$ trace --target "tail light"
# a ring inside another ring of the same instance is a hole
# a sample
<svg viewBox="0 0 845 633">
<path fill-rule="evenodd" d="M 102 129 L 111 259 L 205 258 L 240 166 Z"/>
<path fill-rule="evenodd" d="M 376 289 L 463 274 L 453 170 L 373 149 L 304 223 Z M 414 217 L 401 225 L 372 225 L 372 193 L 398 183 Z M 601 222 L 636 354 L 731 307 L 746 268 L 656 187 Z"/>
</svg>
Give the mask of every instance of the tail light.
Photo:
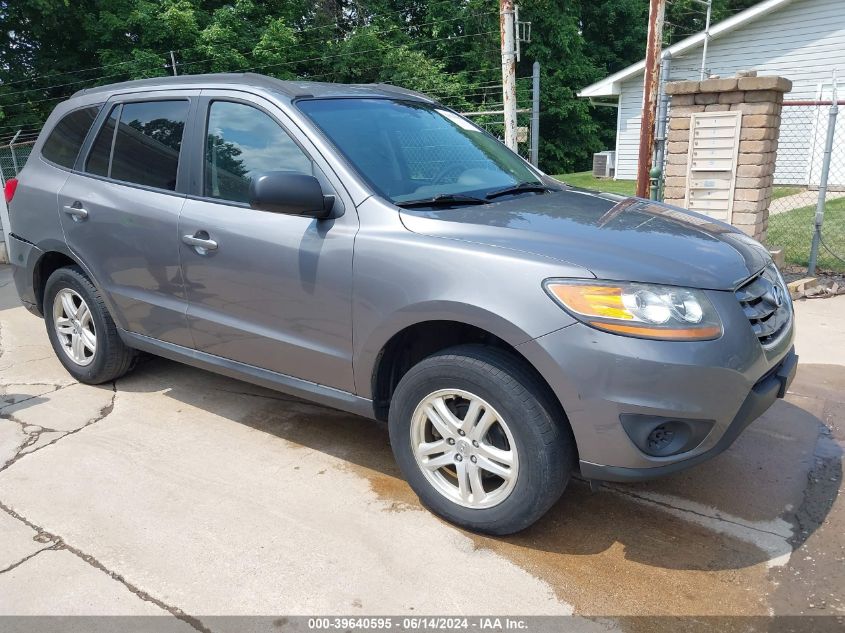
<svg viewBox="0 0 845 633">
<path fill-rule="evenodd" d="M 14 196 L 18 183 L 18 179 L 12 178 L 7 180 L 4 188 L 4 192 L 5 200 L 7 204 L 11 202 Z"/>
</svg>

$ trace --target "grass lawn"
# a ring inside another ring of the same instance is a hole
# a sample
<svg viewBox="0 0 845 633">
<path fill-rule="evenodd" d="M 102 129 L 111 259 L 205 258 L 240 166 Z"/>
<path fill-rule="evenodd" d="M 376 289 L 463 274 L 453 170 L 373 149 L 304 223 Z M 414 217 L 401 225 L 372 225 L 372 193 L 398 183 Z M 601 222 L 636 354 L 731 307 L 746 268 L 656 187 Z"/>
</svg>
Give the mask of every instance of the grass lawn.
<svg viewBox="0 0 845 633">
<path fill-rule="evenodd" d="M 780 186 L 773 188 L 772 196 L 772 200 L 789 196 L 801 193 L 808 190 L 806 187 Z"/>
<path fill-rule="evenodd" d="M 634 196 L 636 188 L 636 182 L 632 181 L 595 178 L 590 171 L 556 175 L 555 178 L 575 187 L 579 187 L 624 195 Z"/>
<path fill-rule="evenodd" d="M 807 266 L 814 227 L 815 204 L 779 214 L 770 216 L 767 239 L 770 248 L 783 248 L 785 252 L 785 260 L 787 264 Z M 830 249 L 840 257 L 845 258 L 845 199 L 841 198 L 827 202 L 822 231 L 822 237 Z M 845 263 L 836 259 L 820 245 L 818 263 L 818 267 L 823 270 L 832 270 L 845 273 Z"/>
<path fill-rule="evenodd" d="M 631 196 L 635 195 L 636 185 L 635 181 L 630 180 L 619 180 L 595 178 L 590 171 L 565 174 L 560 174 L 553 177 L 573 186 Z M 800 187 L 775 187 L 773 190 L 772 199 L 776 199 L 799 193 L 806 190 Z"/>
</svg>

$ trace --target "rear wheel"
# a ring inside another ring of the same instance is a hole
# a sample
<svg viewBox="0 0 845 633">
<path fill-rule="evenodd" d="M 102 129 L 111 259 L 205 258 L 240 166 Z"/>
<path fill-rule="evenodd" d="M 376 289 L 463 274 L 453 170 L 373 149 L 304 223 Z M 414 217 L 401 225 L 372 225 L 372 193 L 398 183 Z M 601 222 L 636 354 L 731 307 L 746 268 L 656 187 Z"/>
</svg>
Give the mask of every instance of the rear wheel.
<svg viewBox="0 0 845 633">
<path fill-rule="evenodd" d="M 494 534 L 509 534 L 525 528 L 545 513 L 563 492 L 574 464 L 574 446 L 565 419 L 540 382 L 521 360 L 499 349 L 468 345 L 443 351 L 420 362 L 404 376 L 397 387 L 391 404 L 389 420 L 391 443 L 400 468 L 424 505 L 440 516 L 467 529 Z"/>
<path fill-rule="evenodd" d="M 98 384 L 111 381 L 123 375 L 130 370 L 136 357 L 136 352 L 125 345 L 120 338 L 115 325 L 97 289 L 77 266 L 61 268 L 53 272 L 46 282 L 44 298 L 44 315 L 49 339 L 59 360 L 73 377 L 83 383 Z"/>
</svg>

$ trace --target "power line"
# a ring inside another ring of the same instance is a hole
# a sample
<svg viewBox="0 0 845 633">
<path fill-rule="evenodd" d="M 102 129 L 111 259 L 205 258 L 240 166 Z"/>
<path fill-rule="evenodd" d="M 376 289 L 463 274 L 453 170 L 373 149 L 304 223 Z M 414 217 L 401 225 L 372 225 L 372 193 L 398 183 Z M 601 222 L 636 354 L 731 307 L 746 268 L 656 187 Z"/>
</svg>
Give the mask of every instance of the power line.
<svg viewBox="0 0 845 633">
<path fill-rule="evenodd" d="M 94 78 L 81 79 L 56 85 L 30 88 L 9 93 L 2 93 L 0 96 L 6 97 L 31 92 L 45 92 L 52 89 L 85 83 L 92 81 L 120 76 L 125 73 L 121 72 Z M 488 11 L 469 14 L 452 18 L 424 23 L 418 25 L 404 26 L 398 25 L 384 30 L 372 32 L 372 35 L 380 35 L 401 29 L 414 28 L 420 28 L 436 24 L 442 24 L 481 15 L 491 15 L 495 12 Z M 183 67 L 218 60 L 222 55 L 195 61 L 183 62 L 177 65 Z M 247 57 L 256 55 L 257 51 L 253 50 L 237 54 Z M 144 71 L 156 70 L 160 66 L 150 66 L 140 69 Z M 269 47 L 264 50 L 282 50 L 284 46 Z M 120 64 L 141 63 L 137 61 L 127 61 Z M 161 68 L 167 67 L 169 64 L 161 64 Z M 176 51 L 167 51 L 167 55 Z"/>
<path fill-rule="evenodd" d="M 27 136 L 40 133 L 40 126 L 38 129 L 34 128 L 26 130 L 22 129 L 20 130 L 21 136 Z M 18 129 L 13 132 L 11 131 L 3 132 L 1 136 L 7 137 L 11 137 L 18 133 Z"/>
<path fill-rule="evenodd" d="M 292 60 L 281 62 L 265 64 L 242 69 L 242 72 L 272 68 L 280 66 L 289 66 L 310 61 L 322 61 L 339 58 L 366 54 L 383 50 L 383 48 L 360 51 L 352 51 L 330 55 Z M 397 26 L 374 32 L 375 35 L 382 34 L 394 31 L 416 28 L 455 21 L 459 19 L 464 19 L 492 14 L 494 12 L 476 12 L 451 19 L 425 22 L 417 25 Z M 55 85 L 18 91 L 1 96 L 6 96 L 38 91 L 45 91 L 60 87 L 98 81 L 119 76 L 126 73 L 121 72 Z M 414 43 L 423 44 L 460 39 L 471 37 L 477 37 L 494 33 L 494 30 L 458 35 L 451 35 L 439 38 L 433 38 Z M 38 103 L 45 103 L 63 100 L 65 96 L 58 97 L 47 97 L 40 99 L 23 101 L 5 105 L 0 107 L 7 109 L 26 106 L 31 106 Z M 139 63 L 139 59 L 123 62 L 63 73 L 41 76 L 40 78 L 51 76 L 59 76 L 63 74 L 71 74 L 71 72 L 84 72 L 97 69 Z M 479 69 L 472 71 L 460 71 L 453 73 L 446 73 L 454 76 L 496 72 L 494 67 L 487 69 Z M 487 96 L 480 93 L 461 95 L 448 95 L 451 99 L 476 96 Z M 306 77 L 311 79 L 327 75 L 337 75 L 339 71 L 335 71 Z M 182 66 L 197 64 L 219 58 L 220 56 L 210 59 L 183 63 Z M 468 53 L 460 53 L 455 55 L 445 56 L 434 61 L 437 61 L 453 57 L 463 57 Z M 395 64 L 383 65 L 360 70 L 382 69 L 397 65 Z M 325 27 L 314 27 L 310 29 L 300 29 L 298 33 Z M 244 52 L 244 56 L 255 55 L 257 51 Z M 3 85 L 9 85 L 30 80 L 21 80 L 16 82 L 10 82 Z M 10 125 L 0 129 L 10 129 L 18 126 Z M 146 68 L 142 70 L 153 70 L 153 68 Z M 374 16 L 376 19 L 381 16 Z M 160 68 L 156 65 L 155 69 Z"/>
<path fill-rule="evenodd" d="M 313 61 L 323 61 L 338 58 L 364 54 L 382 51 L 384 48 L 378 48 L 359 51 L 352 51 L 325 56 L 314 57 L 267 64 L 241 69 L 234 72 L 246 72 L 265 69 L 280 66 L 288 66 L 304 62 Z M 444 41 L 452 41 L 469 37 L 475 37 L 492 34 L 498 31 L 490 31 L 423 40 L 416 43 L 423 44 Z M 68 96 L 61 96 L 59 97 L 47 98 L 2 105 L 0 108 L 4 109 L 23 106 L 30 106 L 33 104 L 64 100 Z M 108 77 L 108 76 L 97 78 L 93 78 L 88 81 L 93 81 Z"/>
<path fill-rule="evenodd" d="M 365 53 L 381 51 L 381 48 L 364 51 L 354 51 L 327 56 L 300 59 L 258 66 L 242 70 L 242 72 L 279 65 L 290 65 L 306 61 L 315 61 L 359 53 Z M 429 39 L 418 43 L 427 43 L 457 39 L 465 37 L 492 33 L 495 31 L 486 31 L 488 32 L 461 35 L 449 36 L 443 38 Z M 182 63 L 182 67 L 213 61 L 220 59 L 224 55 L 217 55 L 210 58 Z M 372 33 L 372 35 L 381 35 L 404 27 L 393 27 L 384 31 Z M 244 57 L 250 57 L 256 55 L 257 51 L 252 50 L 241 54 Z M 278 46 L 268 50 L 280 50 Z M 432 22 L 431 24 L 442 23 L 440 22 Z"/>
<path fill-rule="evenodd" d="M 491 97 L 502 98 L 502 91 L 500 87 L 497 91 L 496 89 L 491 89 L 485 92 L 465 92 L 453 93 L 432 91 L 426 94 L 439 98 L 445 99 L 466 98 L 470 99 L 477 98 L 489 98 Z M 516 92 L 521 96 L 530 95 L 531 93 L 531 89 L 521 89 Z"/>
<path fill-rule="evenodd" d="M 57 85 L 40 88 L 35 88 L 0 95 L 4 97 L 28 92 L 45 91 L 55 88 L 98 81 L 121 76 L 124 72 L 92 78 L 84 79 Z M 280 65 L 290 65 L 306 61 L 313 61 L 327 59 L 360 53 L 369 53 L 380 49 L 371 49 L 366 51 L 355 51 L 333 55 L 302 59 L 263 65 L 245 69 L 241 72 L 259 69 L 268 68 Z M 2 107 L 12 107 L 65 99 L 67 97 L 61 97 L 47 98 L 11 104 Z M 492 33 L 493 31 L 483 33 L 452 36 L 422 41 L 422 43 L 434 42 Z M 220 55 L 213 58 L 181 63 L 182 67 L 211 61 L 224 57 Z M 246 57 L 255 55 L 258 51 L 250 51 L 241 54 Z M 451 20 L 425 23 L 419 26 L 444 23 Z M 401 27 L 391 29 L 374 33 L 375 34 L 383 34 Z M 148 67 L 140 70 L 147 71 L 159 68 L 157 67 Z M 453 18 L 452 22 L 456 19 L 462 19 L 467 16 L 461 16 L 461 18 Z M 469 15 L 482 15 L 482 13 L 477 13 Z M 269 50 L 278 50 L 276 47 Z"/>
<path fill-rule="evenodd" d="M 33 104 L 54 101 L 62 101 L 70 97 L 66 95 L 61 97 L 48 98 L 30 101 L 20 102 L 12 104 L 0 105 L 0 109 L 5 110 L 9 108 L 21 106 L 29 106 Z"/>
<path fill-rule="evenodd" d="M 126 60 L 128 61 L 117 62 L 91 67 L 41 75 L 2 83 L 0 87 L 4 87 L 51 77 L 75 74 L 114 67 L 141 63 L 141 60 Z M 416 29 L 435 24 L 441 24 L 467 18 L 476 17 L 484 15 L 493 15 L 495 11 L 473 12 L 465 15 L 442 19 L 419 24 L 398 25 L 394 28 Z M 328 29 L 342 27 L 340 20 L 330 24 L 301 28 L 292 28 L 295 34 L 299 34 Z M 395 10 L 369 16 L 372 21 L 389 16 L 402 15 L 408 12 L 400 10 Z M 190 47 L 180 49 L 170 49 L 153 54 L 164 58 L 172 52 L 181 53 L 192 50 Z M 427 9 L 446 4 L 454 5 L 454 0 L 439 0 L 441 1 L 428 3 Z M 355 32 L 359 27 L 355 27 L 350 32 Z M 90 81 L 96 78 L 91 78 L 83 81 Z M 203 61 L 210 61 L 215 58 L 211 58 Z M 200 63 L 198 62 L 186 62 L 190 63 Z M 42 90 L 50 89 L 46 87 Z"/>
<path fill-rule="evenodd" d="M 92 78 L 77 80 L 72 82 L 39 88 L 33 88 L 10 93 L 0 93 L 0 97 L 4 97 L 31 92 L 44 92 L 55 88 L 66 87 L 72 85 L 90 82 L 120 76 L 130 71 L 126 71 Z M 141 68 L 142 72 L 153 70 L 155 67 L 148 67 L 146 68 Z M 160 67 L 164 68 L 166 65 L 164 64 Z"/>
<path fill-rule="evenodd" d="M 335 70 L 323 73 L 308 75 L 300 75 L 299 78 L 306 81 L 312 81 L 318 78 L 330 76 L 336 76 L 341 71 Z M 401 63 L 395 63 L 391 64 L 383 64 L 360 68 L 355 69 L 361 72 L 371 70 L 379 70 L 387 68 L 395 68 L 401 66 Z M 443 60 L 466 56 L 465 52 L 438 57 L 432 61 L 442 62 Z M 448 72 L 444 71 L 439 74 L 454 77 L 462 74 L 466 74 L 466 71 Z M 499 49 L 486 49 L 478 52 L 482 53 L 493 52 L 497 52 Z"/>
<path fill-rule="evenodd" d="M 4 126 L 0 127 L 0 130 L 5 129 L 25 129 L 29 126 L 39 125 L 38 126 L 43 125 L 43 121 L 35 123 L 24 123 Z"/>
<path fill-rule="evenodd" d="M 473 84 L 468 87 L 473 90 L 488 88 L 501 88 L 501 80 L 490 80 L 492 81 Z M 526 80 L 530 80 L 533 78 L 529 76 L 525 77 L 518 77 L 516 81 Z M 532 88 L 517 88 L 520 90 L 529 90 Z M 460 74 L 461 71 L 454 73 L 449 73 L 455 75 Z"/>
<path fill-rule="evenodd" d="M 139 63 L 139 60 L 131 60 L 129 61 L 117 62 L 100 66 L 74 70 L 57 73 L 53 73 L 44 75 L 36 75 L 36 76 L 9 82 L 3 82 L 0 86 L 1 87 L 43 79 L 49 77 L 53 77 L 72 74 L 76 74 L 85 72 L 118 66 Z"/>
<path fill-rule="evenodd" d="M 320 26 L 312 26 L 296 30 L 295 33 L 305 33 L 315 31 L 341 27 L 340 21 L 331 24 Z M 407 11 L 399 10 L 394 10 L 378 14 L 371 14 L 371 23 L 377 19 L 389 16 L 401 16 L 407 14 Z M 426 8 L 430 14 L 431 8 L 443 5 L 449 5 L 454 8 L 455 0 L 440 0 L 438 1 L 428 2 Z M 406 28 L 418 28 L 427 24 L 437 24 L 449 21 L 448 18 L 427 23 L 421 24 L 408 24 Z M 486 12 L 477 12 L 469 15 L 482 15 Z M 458 19 L 462 19 L 467 16 L 459 16 L 451 20 Z M 496 13 L 496 11 L 489 11 L 485 13 Z M 353 28 L 353 32 L 357 29 Z"/>
<path fill-rule="evenodd" d="M 304 33 L 334 28 L 342 27 L 341 22 L 337 21 L 326 25 L 306 27 L 299 29 L 294 29 L 296 33 Z M 384 12 L 379 14 L 375 13 L 370 16 L 371 22 L 383 17 L 399 15 L 404 15 L 408 11 L 398 10 Z M 427 3 L 427 9 L 429 10 L 433 7 L 437 7 L 441 5 L 447 5 L 454 6 L 456 0 L 440 0 Z M 409 24 L 408 28 L 417 28 L 424 25 Z M 430 23 L 439 23 L 449 21 L 445 19 L 436 21 Z M 352 30 L 353 32 L 359 26 L 355 25 Z M 459 17 L 454 19 L 461 19 L 460 15 Z"/>
<path fill-rule="evenodd" d="M 480 84 L 473 84 L 466 86 L 466 90 L 470 91 L 501 90 L 501 81 L 497 82 Z M 516 89 L 520 91 L 531 91 L 532 87 L 523 85 Z M 442 92 L 442 91 L 434 91 L 435 93 Z M 451 74 L 457 74 L 456 72 Z"/>
<path fill-rule="evenodd" d="M 353 51 L 331 55 L 301 59 L 255 66 L 250 68 L 242 69 L 237 72 L 246 72 L 279 66 L 287 66 L 302 62 L 313 61 L 320 61 L 353 55 L 383 51 L 383 48 L 375 48 L 362 51 Z M 462 39 L 468 37 L 475 37 L 495 33 L 499 31 L 490 30 L 482 32 L 424 40 L 418 43 L 423 44 L 451 40 Z"/>
<path fill-rule="evenodd" d="M 17 137 L 16 139 L 14 135 L 9 135 L 0 140 L 0 148 L 8 148 L 10 141 L 15 140 L 15 143 L 12 144 L 12 147 L 33 143 L 37 140 L 38 134 L 33 134 L 22 136 Z"/>
</svg>

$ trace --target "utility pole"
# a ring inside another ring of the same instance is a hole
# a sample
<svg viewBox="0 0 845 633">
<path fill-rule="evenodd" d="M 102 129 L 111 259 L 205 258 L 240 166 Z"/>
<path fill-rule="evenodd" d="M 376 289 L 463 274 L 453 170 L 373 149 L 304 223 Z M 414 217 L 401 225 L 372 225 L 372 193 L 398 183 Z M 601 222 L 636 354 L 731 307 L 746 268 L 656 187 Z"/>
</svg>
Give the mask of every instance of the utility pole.
<svg viewBox="0 0 845 633">
<path fill-rule="evenodd" d="M 654 142 L 654 128 L 662 45 L 663 24 L 666 0 L 650 0 L 647 48 L 644 72 L 644 87 L 643 106 L 641 120 L 636 195 L 645 198 L 649 196 L 650 179 Z"/>
<path fill-rule="evenodd" d="M 178 76 L 174 52 L 172 51 L 169 52 L 170 55 L 172 71 L 174 76 Z"/>
<path fill-rule="evenodd" d="M 536 167 L 538 166 L 539 142 L 539 124 L 540 102 L 540 65 L 538 61 L 535 61 L 532 66 L 532 108 L 530 138 L 530 163 Z"/>
<path fill-rule="evenodd" d="M 505 145 L 514 152 L 518 150 L 517 143 L 516 63 L 516 34 L 514 0 L 499 0 L 500 6 L 500 21 L 502 72 L 504 124 L 505 131 L 504 136 Z"/>
</svg>

